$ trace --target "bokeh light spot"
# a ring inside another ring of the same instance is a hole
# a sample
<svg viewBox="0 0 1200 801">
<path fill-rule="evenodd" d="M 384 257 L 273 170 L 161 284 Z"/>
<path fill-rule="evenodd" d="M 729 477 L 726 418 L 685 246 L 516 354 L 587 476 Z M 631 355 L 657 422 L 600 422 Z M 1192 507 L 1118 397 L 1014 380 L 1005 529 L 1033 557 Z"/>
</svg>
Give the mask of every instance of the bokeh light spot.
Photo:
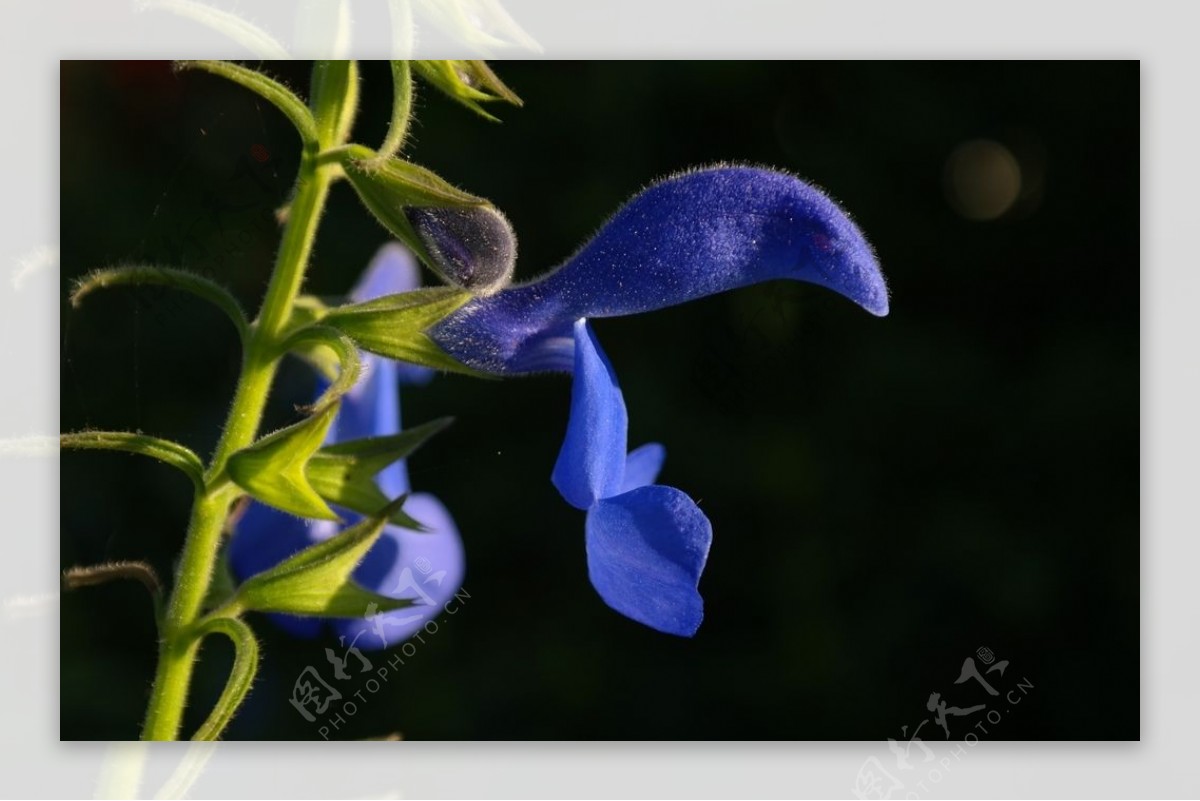
<svg viewBox="0 0 1200 801">
<path fill-rule="evenodd" d="M 1022 182 L 1020 165 L 1010 150 L 996 141 L 980 139 L 966 142 L 958 146 L 948 158 L 945 170 L 945 180 L 948 199 L 957 212 L 968 219 L 986 221 L 999 218 L 1011 208 L 1020 195 Z"/>
</svg>

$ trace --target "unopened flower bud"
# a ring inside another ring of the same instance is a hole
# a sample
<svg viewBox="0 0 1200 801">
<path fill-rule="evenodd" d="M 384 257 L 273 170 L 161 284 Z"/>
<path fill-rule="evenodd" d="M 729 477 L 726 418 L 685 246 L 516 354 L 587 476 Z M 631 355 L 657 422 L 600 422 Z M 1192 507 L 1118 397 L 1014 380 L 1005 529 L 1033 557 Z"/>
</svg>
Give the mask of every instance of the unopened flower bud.
<svg viewBox="0 0 1200 801">
<path fill-rule="evenodd" d="M 490 205 L 463 207 L 410 207 L 405 209 L 406 216 L 435 264 L 431 265 L 448 281 L 478 294 L 488 295 L 502 289 L 511 282 L 516 260 L 516 241 L 511 225 L 499 211 Z"/>
</svg>

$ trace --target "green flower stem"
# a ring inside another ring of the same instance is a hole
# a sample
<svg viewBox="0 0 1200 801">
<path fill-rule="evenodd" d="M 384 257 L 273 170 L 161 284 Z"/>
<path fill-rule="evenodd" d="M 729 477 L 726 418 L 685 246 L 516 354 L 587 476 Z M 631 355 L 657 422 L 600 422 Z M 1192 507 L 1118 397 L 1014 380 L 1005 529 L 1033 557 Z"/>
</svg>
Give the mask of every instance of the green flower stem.
<svg viewBox="0 0 1200 801">
<path fill-rule="evenodd" d="M 159 662 L 142 735 L 147 740 L 177 740 L 201 635 L 194 624 L 199 618 L 212 578 L 221 540 L 231 505 L 241 493 L 227 478 L 224 468 L 230 456 L 254 441 L 279 360 L 282 341 L 303 279 L 330 186 L 340 173 L 336 165 L 318 165 L 315 157 L 304 157 L 276 263 L 257 323 L 251 326 L 238 385 L 224 429 L 192 511 L 174 588 L 168 604 L 160 644 Z"/>
<path fill-rule="evenodd" d="M 158 665 L 151 697 L 142 731 L 142 740 L 177 740 L 195 660 L 200 643 L 199 637 L 191 637 L 180 645 L 177 638 L 165 635 L 160 641 Z"/>
<path fill-rule="evenodd" d="M 292 307 L 301 285 L 321 214 L 332 182 L 341 172 L 335 165 L 317 165 L 315 159 L 306 158 L 301 167 L 296 194 L 288 214 L 288 220 L 274 270 L 261 311 L 256 338 L 265 337 L 273 343 L 279 336 L 291 313 Z"/>
</svg>

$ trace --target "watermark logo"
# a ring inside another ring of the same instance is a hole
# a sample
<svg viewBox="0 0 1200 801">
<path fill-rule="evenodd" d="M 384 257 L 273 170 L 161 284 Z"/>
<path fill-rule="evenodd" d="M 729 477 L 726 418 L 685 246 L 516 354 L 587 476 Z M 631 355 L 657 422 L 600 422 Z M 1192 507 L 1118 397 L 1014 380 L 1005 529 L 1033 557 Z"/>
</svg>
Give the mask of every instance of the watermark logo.
<svg viewBox="0 0 1200 801">
<path fill-rule="evenodd" d="M 344 681 L 349 680 L 351 677 L 347 670 L 351 656 L 356 657 L 360 672 L 369 672 L 373 666 L 371 661 L 357 648 L 357 642 L 364 632 L 358 632 L 344 653 L 340 657 L 330 648 L 325 648 L 326 660 L 333 666 L 336 679 Z M 345 637 L 343 636 L 338 638 L 340 644 L 345 648 Z M 368 610 L 368 616 L 372 608 L 378 609 L 373 603 Z"/>
<path fill-rule="evenodd" d="M 315 722 L 318 716 L 324 715 L 332 703 L 342 698 L 342 694 L 325 680 L 313 666 L 306 666 L 294 684 L 291 703 L 308 722 Z"/>
<path fill-rule="evenodd" d="M 982 739 L 992 734 L 1035 687 L 1027 677 L 1016 678 L 1009 669 L 1010 660 L 1000 658 L 989 648 L 980 646 L 973 655 L 965 658 L 953 683 L 958 689 L 945 689 L 952 699 L 964 698 L 964 702 L 952 702 L 939 690 L 930 691 L 924 709 L 932 715 L 921 719 L 909 734 L 909 725 L 901 726 L 901 739 L 888 737 L 888 747 L 894 762 L 892 771 L 878 756 L 870 756 L 858 770 L 852 789 L 855 797 L 862 799 L 925 798 Z M 945 741 L 960 740 L 954 749 L 940 759 L 935 752 L 919 735 L 928 724 L 930 732 L 941 732 Z"/>
<path fill-rule="evenodd" d="M 403 570 L 391 595 L 395 597 L 411 597 L 418 603 L 413 608 L 381 613 L 375 603 L 369 604 L 362 618 L 369 626 L 362 628 L 348 643 L 345 636 L 339 637 L 339 649 L 324 647 L 325 665 L 309 665 L 302 670 L 293 685 L 290 703 L 307 722 L 317 726 L 317 733 L 326 740 L 345 725 L 425 644 L 440 631 L 437 612 L 453 617 L 472 596 L 461 587 L 440 607 L 422 585 L 441 585 L 447 571 L 436 571 L 424 557 L 414 560 L 415 573 L 407 567 Z M 359 639 L 375 637 L 378 642 L 387 642 L 386 632 L 397 629 L 413 629 L 404 642 L 372 659 L 359 646 Z"/>
</svg>

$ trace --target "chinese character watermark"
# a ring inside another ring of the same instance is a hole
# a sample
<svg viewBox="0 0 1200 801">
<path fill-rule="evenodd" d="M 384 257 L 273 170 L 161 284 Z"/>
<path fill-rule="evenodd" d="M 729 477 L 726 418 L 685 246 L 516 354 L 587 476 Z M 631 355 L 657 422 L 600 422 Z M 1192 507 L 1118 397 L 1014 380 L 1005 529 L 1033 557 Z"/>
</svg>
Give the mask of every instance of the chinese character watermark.
<svg viewBox="0 0 1200 801">
<path fill-rule="evenodd" d="M 944 700 L 943 692 L 931 691 L 924 708 L 933 716 L 922 718 L 909 736 L 907 724 L 901 727 L 901 740 L 888 738 L 888 747 L 896 763 L 893 774 L 877 756 L 869 757 L 859 769 L 851 790 L 859 799 L 923 798 L 951 772 L 954 765 L 961 761 L 967 750 L 974 747 L 1004 721 L 1034 688 L 1029 678 L 1014 679 L 1009 687 L 1002 683 L 1010 660 L 999 660 L 990 648 L 980 647 L 973 656 L 965 658 L 953 685 L 962 687 L 972 681 L 987 696 L 979 702 L 961 705 Z M 957 739 L 959 744 L 939 760 L 932 748 L 918 736 L 926 725 L 932 723 L 931 731 L 941 731 L 946 741 Z M 958 696 L 967 694 L 971 686 L 958 690 L 945 690 Z M 914 762 L 913 747 L 919 749 L 920 763 Z M 981 673 L 980 662 L 985 668 Z"/>
<path fill-rule="evenodd" d="M 373 602 L 365 612 L 363 619 L 370 622 L 372 628 L 361 630 L 348 644 L 344 636 L 339 638 L 340 654 L 333 648 L 325 647 L 324 652 L 327 663 L 324 674 L 314 665 L 305 666 L 294 684 L 290 703 L 307 722 L 317 726 L 317 733 L 325 740 L 338 731 L 394 676 L 440 628 L 435 619 L 430 618 L 408 639 L 388 654 L 382 654 L 373 661 L 356 645 L 363 634 L 374 633 L 383 641 L 386 626 L 411 622 L 427 615 L 429 610 L 396 620 L 389 619 L 391 613 L 381 613 Z M 421 590 L 410 570 L 405 568 L 397 587 L 416 591 L 418 604 L 434 605 L 433 600 Z M 453 617 L 471 597 L 470 593 L 460 588 L 441 608 L 442 613 Z M 427 560 L 417 560 L 417 570 L 426 576 L 425 582 L 434 581 L 440 583 L 443 573 L 432 573 Z"/>
</svg>

